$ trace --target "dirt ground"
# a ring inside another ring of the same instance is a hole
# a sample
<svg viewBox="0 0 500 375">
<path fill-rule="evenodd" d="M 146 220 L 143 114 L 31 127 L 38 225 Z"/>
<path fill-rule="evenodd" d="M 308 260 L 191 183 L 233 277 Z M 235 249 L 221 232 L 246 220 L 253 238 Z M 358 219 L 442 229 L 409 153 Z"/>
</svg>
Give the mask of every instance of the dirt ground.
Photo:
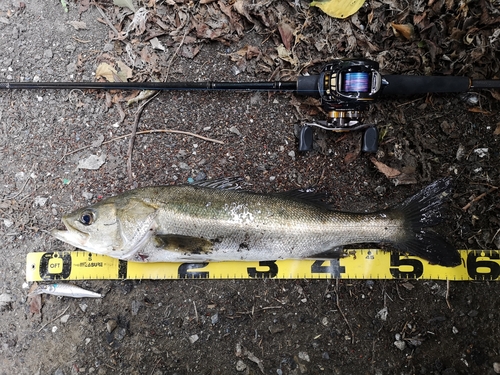
<svg viewBox="0 0 500 375">
<path fill-rule="evenodd" d="M 450 198 L 446 223 L 439 229 L 459 249 L 500 249 L 500 152 L 500 92 L 488 90 L 459 94 L 428 95 L 379 101 L 371 106 L 365 120 L 378 124 L 382 137 L 377 155 L 360 153 L 360 133 L 334 134 L 316 130 L 314 152 L 298 153 L 295 125 L 324 117 L 314 102 L 291 94 L 174 92 L 162 93 L 146 105 L 138 123 L 138 131 L 160 129 L 182 130 L 225 142 L 221 145 L 184 134 L 166 133 L 138 134 L 134 142 L 130 177 L 127 164 L 130 137 L 118 138 L 131 133 L 139 104 L 125 105 L 137 93 L 88 90 L 3 90 L 0 94 L 0 228 L 2 247 L 0 253 L 0 374 L 366 374 L 500 374 L 500 294 L 497 282 L 450 282 L 448 294 L 445 280 L 199 280 L 87 281 L 74 284 L 103 293 L 105 298 L 81 300 L 44 295 L 40 310 L 29 301 L 24 267 L 27 252 L 72 249 L 50 237 L 48 230 L 60 226 L 62 214 L 137 186 L 186 183 L 190 179 L 242 176 L 259 192 L 273 192 L 311 186 L 328 193 L 335 207 L 342 210 L 374 210 L 393 205 L 440 177 L 454 176 L 456 189 Z M 149 12 L 132 28 L 133 11 L 99 0 L 99 9 L 85 1 L 65 1 L 0 0 L 0 81 L 94 81 L 99 64 L 106 63 L 131 81 L 249 81 L 292 80 L 304 72 L 314 73 L 331 58 L 364 57 L 380 62 L 382 73 L 456 75 L 484 79 L 500 78 L 500 4 L 498 0 L 405 2 L 397 0 L 368 1 L 357 14 L 345 20 L 332 19 L 304 1 L 151 1 L 134 5 Z M 376 168 L 371 157 L 403 173 L 405 184 L 396 184 Z M 94 154 L 105 162 L 95 170 L 78 168 L 79 163 Z"/>
</svg>

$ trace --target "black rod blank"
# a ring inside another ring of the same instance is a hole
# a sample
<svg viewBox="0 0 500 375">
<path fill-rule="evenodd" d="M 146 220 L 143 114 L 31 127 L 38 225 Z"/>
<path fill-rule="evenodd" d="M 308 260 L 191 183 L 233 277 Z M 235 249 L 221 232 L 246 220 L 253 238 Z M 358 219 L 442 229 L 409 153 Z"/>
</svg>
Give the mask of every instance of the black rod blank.
<svg viewBox="0 0 500 375">
<path fill-rule="evenodd" d="M 232 90 L 255 91 L 297 91 L 297 82 L 0 82 L 0 89 L 90 89 L 113 90 L 158 90 L 162 91 L 175 90 L 202 90 L 206 91 L 217 90 Z"/>
</svg>

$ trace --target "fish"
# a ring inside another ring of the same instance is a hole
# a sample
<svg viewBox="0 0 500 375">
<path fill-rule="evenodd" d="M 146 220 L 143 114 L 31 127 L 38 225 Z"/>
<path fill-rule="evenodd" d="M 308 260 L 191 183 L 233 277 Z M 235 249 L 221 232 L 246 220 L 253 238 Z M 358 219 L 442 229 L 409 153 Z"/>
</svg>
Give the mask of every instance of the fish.
<svg viewBox="0 0 500 375">
<path fill-rule="evenodd" d="M 63 296 L 75 298 L 100 298 L 103 296 L 101 294 L 78 287 L 74 285 L 61 283 L 55 284 L 44 284 L 39 286 L 33 291 L 28 296 L 33 296 L 41 294 L 49 294 L 59 296 Z"/>
<path fill-rule="evenodd" d="M 67 230 L 52 229 L 52 236 L 77 248 L 123 260 L 142 262 L 261 261 L 284 259 L 328 259 L 341 257 L 343 253 L 339 248 L 345 245 L 368 243 L 387 244 L 401 253 L 419 257 L 433 264 L 449 267 L 461 264 L 459 252 L 441 235 L 430 228 L 443 220 L 442 206 L 451 190 L 451 178 L 439 179 L 404 201 L 390 208 L 368 213 L 336 211 L 316 194 L 303 190 L 265 194 L 243 190 L 235 180 L 226 178 L 182 185 L 156 186 L 137 188 L 106 199 L 63 216 L 62 221 Z"/>
</svg>

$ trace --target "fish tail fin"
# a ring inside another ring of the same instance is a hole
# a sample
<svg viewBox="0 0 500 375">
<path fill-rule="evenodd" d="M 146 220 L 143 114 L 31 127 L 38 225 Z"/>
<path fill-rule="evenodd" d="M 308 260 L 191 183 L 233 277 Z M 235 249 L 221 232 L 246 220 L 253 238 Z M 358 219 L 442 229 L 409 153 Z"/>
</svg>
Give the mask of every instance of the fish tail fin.
<svg viewBox="0 0 500 375">
<path fill-rule="evenodd" d="M 443 178 L 432 183 L 413 196 L 409 198 L 394 208 L 404 219 L 406 231 L 406 235 L 402 242 L 393 243 L 397 249 L 405 253 L 423 258 L 433 264 L 449 267 L 457 266 L 461 264 L 461 258 L 459 252 L 441 235 L 428 228 L 436 225 L 443 221 L 442 210 L 442 206 L 445 199 L 451 192 L 452 184 L 452 178 Z"/>
</svg>

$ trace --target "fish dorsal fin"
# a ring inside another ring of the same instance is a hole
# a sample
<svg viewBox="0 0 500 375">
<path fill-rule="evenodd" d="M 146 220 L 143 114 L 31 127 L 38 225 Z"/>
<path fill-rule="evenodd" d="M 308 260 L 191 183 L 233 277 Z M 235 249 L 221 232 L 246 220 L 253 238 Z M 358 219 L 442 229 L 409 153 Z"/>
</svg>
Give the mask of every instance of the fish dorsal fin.
<svg viewBox="0 0 500 375">
<path fill-rule="evenodd" d="M 312 188 L 307 188 L 305 189 L 296 189 L 278 193 L 274 193 L 275 196 L 284 197 L 282 198 L 292 199 L 296 201 L 307 203 L 322 208 L 332 209 L 331 205 L 327 201 L 327 193 L 318 193 Z"/>
<path fill-rule="evenodd" d="M 234 190 L 241 189 L 241 185 L 240 183 L 244 179 L 240 177 L 230 177 L 226 178 L 213 179 L 211 180 L 195 181 L 189 185 L 209 188 L 218 189 Z"/>
</svg>

